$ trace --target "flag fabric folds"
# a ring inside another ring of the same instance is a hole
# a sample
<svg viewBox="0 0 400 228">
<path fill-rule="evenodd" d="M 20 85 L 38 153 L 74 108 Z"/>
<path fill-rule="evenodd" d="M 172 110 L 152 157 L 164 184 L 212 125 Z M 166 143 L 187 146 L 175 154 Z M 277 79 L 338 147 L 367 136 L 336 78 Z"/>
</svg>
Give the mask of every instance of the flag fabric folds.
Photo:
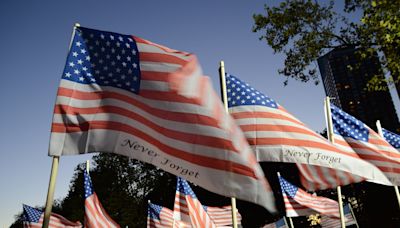
<svg viewBox="0 0 400 228">
<path fill-rule="evenodd" d="M 336 169 L 366 178 L 373 178 L 380 175 L 385 178 L 381 171 L 374 166 L 362 160 L 354 153 L 343 151 L 309 128 L 289 113 L 280 105 L 272 99 L 258 91 L 235 76 L 227 74 L 226 77 L 227 91 L 229 111 L 240 127 L 245 134 L 246 138 L 256 154 L 258 161 L 287 162 L 308 165 L 312 165 Z M 325 183 L 329 183 L 329 176 L 319 176 Z M 353 182 L 363 180 L 363 178 L 353 177 L 349 181 Z M 333 183 L 337 186 L 341 183 Z"/>
<path fill-rule="evenodd" d="M 183 221 L 175 220 L 173 216 L 173 212 L 169 209 L 149 202 L 148 207 L 147 228 L 189 228 L 193 227 L 191 225 L 184 222 Z"/>
<path fill-rule="evenodd" d="M 273 223 L 267 224 L 262 227 L 263 228 L 289 228 L 286 223 L 284 218 L 281 218 L 281 219 Z"/>
<path fill-rule="evenodd" d="M 43 224 L 44 214 L 44 212 L 35 208 L 31 207 L 27 205 L 23 205 L 23 227 L 26 228 L 41 228 Z M 49 222 L 49 228 L 81 228 L 82 224 L 79 222 L 72 222 L 68 220 L 62 216 L 55 213 L 51 213 L 50 219 Z"/>
<path fill-rule="evenodd" d="M 211 227 L 217 227 L 215 223 L 207 213 L 205 209 L 194 193 L 187 181 L 183 179 L 178 177 L 177 184 L 176 194 L 174 208 L 174 218 L 182 221 L 187 222 L 193 225 L 193 227 L 202 227 L 206 228 Z"/>
<path fill-rule="evenodd" d="M 94 192 L 90 176 L 85 169 L 84 172 L 84 179 L 85 201 L 85 227 L 90 228 L 104 227 L 115 228 L 121 227 L 114 221 L 112 219 L 107 213 L 100 202 L 98 198 L 96 193 Z"/>
<path fill-rule="evenodd" d="M 400 185 L 400 153 L 377 133 L 367 126 L 362 122 L 334 105 L 331 105 L 331 109 L 335 144 L 343 150 L 351 153 L 355 153 L 362 159 L 376 166 L 383 172 L 386 178 L 372 178 L 367 181 L 369 181 L 387 185 Z"/>
<path fill-rule="evenodd" d="M 322 215 L 321 218 L 321 222 L 320 224 L 322 228 L 336 228 L 341 227 L 341 223 L 340 219 L 328 217 L 329 216 Z M 355 224 L 356 224 L 356 221 L 352 214 L 350 206 L 347 204 L 343 207 L 345 219 L 345 225 L 348 226 Z"/>
<path fill-rule="evenodd" d="M 171 49 L 134 36 L 77 27 L 75 31 L 58 91 L 53 118 L 49 152 L 49 156 L 74 155 L 93 152 L 107 152 L 120 154 L 149 163 L 175 175 L 183 177 L 204 188 L 216 193 L 249 201 L 263 206 L 272 212 L 276 212 L 272 191 L 245 138 L 233 119 L 225 112 L 219 97 L 213 89 L 209 79 L 202 75 L 200 66 L 195 55 Z"/>
<path fill-rule="evenodd" d="M 286 212 L 287 217 L 291 217 L 304 216 L 312 214 L 316 212 L 326 215 L 330 217 L 340 217 L 339 210 L 339 206 L 337 202 L 328 198 L 322 197 L 310 194 L 290 183 L 286 180 L 283 177 L 279 176 L 279 181 L 281 188 L 283 196 Z"/>
<path fill-rule="evenodd" d="M 382 127 L 382 132 L 384 137 L 386 141 L 396 149 L 399 151 L 400 149 L 400 135 L 394 133 L 390 131 L 383 128 Z"/>
<path fill-rule="evenodd" d="M 187 181 L 179 177 L 177 179 L 177 185 L 175 198 L 174 209 L 174 213 L 175 219 L 180 220 L 191 223 L 189 212 L 188 204 L 186 200 L 186 196 L 184 193 L 183 183 L 184 181 L 187 185 Z M 232 225 L 232 206 L 214 207 L 202 205 L 203 208 L 217 227 L 226 226 Z M 242 218 L 240 213 L 236 210 L 237 222 L 239 224 L 241 224 L 241 220 Z M 191 190 L 189 185 L 188 185 Z"/>
</svg>

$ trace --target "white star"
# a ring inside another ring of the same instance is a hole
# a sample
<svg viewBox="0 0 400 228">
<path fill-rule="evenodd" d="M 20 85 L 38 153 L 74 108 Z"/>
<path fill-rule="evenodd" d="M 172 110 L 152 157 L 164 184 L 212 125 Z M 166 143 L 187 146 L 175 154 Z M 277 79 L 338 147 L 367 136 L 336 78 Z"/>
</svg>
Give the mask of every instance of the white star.
<svg viewBox="0 0 400 228">
<path fill-rule="evenodd" d="M 80 71 L 76 69 L 74 70 L 74 74 L 80 74 Z"/>
<path fill-rule="evenodd" d="M 78 62 L 78 64 L 82 65 L 83 63 L 84 62 L 80 59 L 76 62 Z"/>
<path fill-rule="evenodd" d="M 90 56 L 86 56 L 85 60 L 86 59 L 88 61 L 90 61 Z"/>
<path fill-rule="evenodd" d="M 127 64 L 124 62 L 122 62 L 122 64 L 125 68 Z"/>
<path fill-rule="evenodd" d="M 106 46 L 110 46 L 110 42 L 108 40 L 106 43 Z"/>
<path fill-rule="evenodd" d="M 132 50 L 132 54 L 135 55 L 136 55 L 136 50 Z"/>
<path fill-rule="evenodd" d="M 127 61 L 131 62 L 129 61 L 131 61 L 131 57 L 129 56 L 127 56 Z"/>
<path fill-rule="evenodd" d="M 72 62 L 69 62 L 69 66 L 72 67 L 76 65 Z"/>
<path fill-rule="evenodd" d="M 134 81 L 137 81 L 138 79 L 137 75 L 136 77 L 135 75 L 133 78 Z"/>
<path fill-rule="evenodd" d="M 87 71 L 87 67 L 83 67 L 82 69 L 83 71 Z"/>
<path fill-rule="evenodd" d="M 122 56 L 118 55 L 116 56 L 117 60 L 120 60 L 122 58 L 120 57 Z"/>
<path fill-rule="evenodd" d="M 113 40 L 114 40 L 114 36 L 112 35 L 110 35 L 110 39 Z"/>
<path fill-rule="evenodd" d="M 76 56 L 77 58 L 78 54 L 77 52 L 73 52 L 72 54 L 75 58 Z"/>
<path fill-rule="evenodd" d="M 66 72 L 68 73 L 65 73 L 65 77 L 69 77 L 67 78 L 71 77 L 71 73 L 70 72 Z"/>
<path fill-rule="evenodd" d="M 137 68 L 137 64 L 135 63 L 134 63 L 131 65 L 135 68 Z"/>
<path fill-rule="evenodd" d="M 121 36 L 119 36 L 118 39 L 122 42 L 123 41 L 123 37 Z"/>
<path fill-rule="evenodd" d="M 85 49 L 81 49 L 81 53 L 84 54 L 87 52 Z"/>
<path fill-rule="evenodd" d="M 79 42 L 76 42 L 76 46 L 80 47 L 81 46 L 81 42 L 77 41 Z"/>
<path fill-rule="evenodd" d="M 102 34 L 100 35 L 101 39 L 104 39 L 106 37 Z"/>
<path fill-rule="evenodd" d="M 84 77 L 79 77 L 79 81 L 84 81 Z"/>
</svg>

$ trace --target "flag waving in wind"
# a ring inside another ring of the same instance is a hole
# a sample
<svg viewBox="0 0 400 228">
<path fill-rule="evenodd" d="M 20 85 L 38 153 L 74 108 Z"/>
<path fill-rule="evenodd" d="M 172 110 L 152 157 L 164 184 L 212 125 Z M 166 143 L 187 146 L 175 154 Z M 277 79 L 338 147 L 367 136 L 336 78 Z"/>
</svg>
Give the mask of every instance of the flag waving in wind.
<svg viewBox="0 0 400 228">
<path fill-rule="evenodd" d="M 171 49 L 134 36 L 77 27 L 75 31 L 58 91 L 52 125 L 49 156 L 74 155 L 93 152 L 106 152 L 119 154 L 150 163 L 172 174 L 183 177 L 204 188 L 216 193 L 249 201 L 263 206 L 272 212 L 276 211 L 272 191 L 245 138 L 233 119 L 225 112 L 219 97 L 213 89 L 209 79 L 202 75 L 200 66 L 195 55 Z"/>
<path fill-rule="evenodd" d="M 90 176 L 85 169 L 84 171 L 84 179 L 85 201 L 85 227 L 90 228 L 105 227 L 114 228 L 118 228 L 120 227 L 117 223 L 113 221 L 111 217 L 110 217 L 102 206 L 98 198 L 96 193 L 94 192 Z"/>
<path fill-rule="evenodd" d="M 316 196 L 312 195 L 297 187 L 287 181 L 283 177 L 279 176 L 279 181 L 281 188 L 284 200 L 286 211 L 287 217 L 305 216 L 317 212 L 326 215 L 330 217 L 340 217 L 339 212 L 339 206 L 337 202 L 328 198 Z"/>
<path fill-rule="evenodd" d="M 148 208 L 147 227 L 148 228 L 189 228 L 193 227 L 191 225 L 184 222 L 183 221 L 175 220 L 173 216 L 173 212 L 169 209 L 149 202 Z"/>
<path fill-rule="evenodd" d="M 174 218 L 191 224 L 195 227 L 202 227 L 207 228 L 216 227 L 216 225 L 207 213 L 205 209 L 194 193 L 187 181 L 183 179 L 178 177 L 177 184 L 177 192 L 175 200 L 174 211 Z M 178 197 L 178 202 L 176 201 Z"/>
<path fill-rule="evenodd" d="M 174 215 L 175 219 L 181 220 L 186 222 L 191 223 L 189 212 L 188 204 L 186 198 L 185 192 L 183 186 L 183 182 L 188 182 L 178 176 L 177 181 L 177 185 L 175 198 L 174 209 Z M 232 206 L 216 207 L 207 206 L 203 205 L 203 208 L 217 227 L 222 226 L 227 226 L 232 225 Z M 237 224 L 240 225 L 242 219 L 241 215 L 237 210 L 236 214 L 237 218 Z"/>
<path fill-rule="evenodd" d="M 245 134 L 246 138 L 256 154 L 258 161 L 287 162 L 308 165 L 313 165 L 335 169 L 366 178 L 370 178 L 383 177 L 380 179 L 386 179 L 382 172 L 373 165 L 359 158 L 357 154 L 340 149 L 315 132 L 310 129 L 289 113 L 280 105 L 272 99 L 258 91 L 235 76 L 227 74 L 226 77 L 227 91 L 229 111 L 240 127 Z M 363 178 L 352 178 L 353 182 L 361 181 Z M 328 176 L 320 178 L 330 178 Z M 335 183 L 336 187 L 340 183 Z"/>
<path fill-rule="evenodd" d="M 34 208 L 27 205 L 23 205 L 23 227 L 26 228 L 41 228 L 43 224 L 43 222 L 44 212 L 40 210 Z M 68 220 L 62 216 L 55 213 L 51 213 L 50 219 L 49 222 L 49 227 L 52 228 L 81 228 L 82 224 L 79 222 L 72 222 Z"/>
<path fill-rule="evenodd" d="M 400 135 L 394 133 L 383 128 L 382 129 L 383 135 L 386 141 L 396 149 L 399 151 L 400 151 Z"/>
<path fill-rule="evenodd" d="M 391 184 L 400 185 L 400 153 L 384 139 L 362 122 L 342 110 L 334 105 L 331 104 L 331 109 L 334 135 L 334 142 L 343 150 L 350 152 L 354 152 L 362 159 L 374 165 L 380 169 L 390 181 L 389 183 L 385 180 L 377 179 L 373 178 L 368 181 L 389 185 Z"/>
</svg>

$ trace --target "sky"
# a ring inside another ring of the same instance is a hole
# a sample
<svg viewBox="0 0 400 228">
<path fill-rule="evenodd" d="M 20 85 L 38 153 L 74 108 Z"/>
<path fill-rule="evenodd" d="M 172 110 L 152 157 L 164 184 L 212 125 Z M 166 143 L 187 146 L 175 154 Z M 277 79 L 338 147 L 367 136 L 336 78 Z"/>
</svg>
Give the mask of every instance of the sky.
<svg viewBox="0 0 400 228">
<path fill-rule="evenodd" d="M 1 29 L 0 48 L 0 107 L 0 227 L 6 227 L 13 223 L 15 215 L 22 211 L 22 203 L 34 206 L 41 206 L 45 204 L 52 160 L 47 154 L 49 142 L 51 120 L 57 89 L 65 63 L 73 25 L 77 22 L 86 27 L 138 36 L 174 49 L 195 53 L 198 57 L 205 74 L 212 78 L 215 90 L 219 90 L 218 67 L 221 60 L 225 61 L 226 71 L 240 78 L 271 97 L 315 131 L 321 131 L 325 125 L 323 109 L 324 90 L 322 84 L 316 86 L 312 83 L 306 84 L 292 80 L 287 87 L 283 86 L 284 77 L 276 72 L 283 64 L 283 55 L 274 54 L 264 41 L 258 39 L 259 35 L 251 31 L 253 23 L 252 14 L 263 12 L 263 4 L 276 1 L 233 1 L 225 0 L 185 1 L 181 0 L 157 1 L 103 1 L 97 0 L 41 1 L 1 0 L 0 5 L 0 25 Z M 66 196 L 74 169 L 78 164 L 90 159 L 92 155 L 61 157 L 55 192 L 55 199 L 61 199 Z"/>
</svg>

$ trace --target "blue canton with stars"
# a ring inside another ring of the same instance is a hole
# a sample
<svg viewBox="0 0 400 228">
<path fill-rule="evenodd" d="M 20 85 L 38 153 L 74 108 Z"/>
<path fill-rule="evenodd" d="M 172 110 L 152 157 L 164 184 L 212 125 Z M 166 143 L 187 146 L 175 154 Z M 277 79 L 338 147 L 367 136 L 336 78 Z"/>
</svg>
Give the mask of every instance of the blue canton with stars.
<svg viewBox="0 0 400 228">
<path fill-rule="evenodd" d="M 382 128 L 384 138 L 386 138 L 384 139 L 395 148 L 398 149 L 400 148 L 400 135 L 398 135 L 387 130 Z"/>
<path fill-rule="evenodd" d="M 153 219 L 158 220 L 160 220 L 160 215 L 162 208 L 161 206 L 150 203 L 149 202 L 148 212 L 148 216 Z"/>
<path fill-rule="evenodd" d="M 94 191 L 93 190 L 91 179 L 89 175 L 86 170 L 85 168 L 84 173 L 84 186 L 85 194 L 85 198 L 87 198 L 92 195 Z"/>
<path fill-rule="evenodd" d="M 197 199 L 196 195 L 195 194 L 191 188 L 187 181 L 182 178 L 178 177 L 177 180 L 177 191 L 185 195 L 190 195 L 192 198 Z"/>
<path fill-rule="evenodd" d="M 64 79 L 83 84 L 97 84 L 101 86 L 110 86 L 120 88 L 131 92 L 138 93 L 140 86 L 140 78 L 139 55 L 138 49 L 136 43 L 131 36 L 89 29 L 88 28 L 78 27 L 75 32 L 63 74 L 62 79 Z"/>
<path fill-rule="evenodd" d="M 333 126 L 334 133 L 346 137 L 350 137 L 356 140 L 365 141 L 363 142 L 368 142 L 369 135 L 369 131 L 362 121 L 360 121 L 354 117 L 348 114 L 334 105 L 331 104 L 331 111 Z"/>
<path fill-rule="evenodd" d="M 43 212 L 39 210 L 34 208 L 27 205 L 23 205 L 23 220 L 29 222 L 33 222 L 38 223 Z"/>
<path fill-rule="evenodd" d="M 279 176 L 279 181 L 281 188 L 282 192 L 286 193 L 286 195 L 291 196 L 289 197 L 294 198 L 298 190 L 298 188 L 290 183 L 286 180 L 283 177 Z"/>
<path fill-rule="evenodd" d="M 257 105 L 264 106 L 272 108 L 278 108 L 278 104 L 272 99 L 260 92 L 241 80 L 234 76 L 226 73 L 226 82 L 228 102 L 228 107 L 240 106 L 245 105 Z"/>
</svg>

